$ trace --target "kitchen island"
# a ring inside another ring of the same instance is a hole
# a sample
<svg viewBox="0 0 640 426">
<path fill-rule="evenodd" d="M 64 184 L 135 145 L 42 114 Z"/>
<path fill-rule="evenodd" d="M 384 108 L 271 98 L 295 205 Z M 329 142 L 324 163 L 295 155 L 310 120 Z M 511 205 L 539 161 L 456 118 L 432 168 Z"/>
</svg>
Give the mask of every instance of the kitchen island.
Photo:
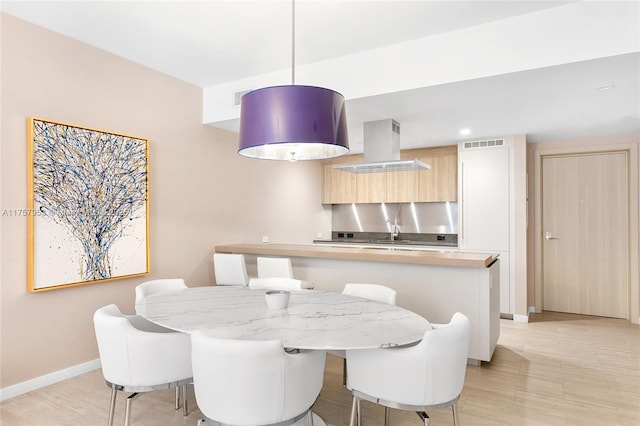
<svg viewBox="0 0 640 426">
<path fill-rule="evenodd" d="M 386 285 L 397 290 L 397 304 L 417 313 L 434 323 L 447 323 L 455 312 L 462 312 L 470 318 L 472 330 L 471 344 L 469 356 L 470 363 L 478 364 L 482 361 L 490 361 L 499 336 L 499 260 L 490 254 L 466 253 L 455 250 L 442 250 L 401 247 L 371 247 L 319 245 L 271 244 L 231 244 L 214 247 L 217 253 L 237 253 L 245 255 L 249 275 L 255 275 L 257 256 L 289 257 L 292 261 L 295 278 L 312 281 L 318 290 L 341 292 L 346 283 L 369 283 Z"/>
</svg>

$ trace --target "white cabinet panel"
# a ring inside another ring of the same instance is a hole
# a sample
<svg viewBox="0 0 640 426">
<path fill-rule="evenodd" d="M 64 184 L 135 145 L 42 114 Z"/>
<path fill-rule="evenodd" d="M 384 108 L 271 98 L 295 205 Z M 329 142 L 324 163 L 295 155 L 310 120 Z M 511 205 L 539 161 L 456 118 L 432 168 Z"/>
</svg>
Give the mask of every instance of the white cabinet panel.
<svg viewBox="0 0 640 426">
<path fill-rule="evenodd" d="M 458 157 L 459 187 L 459 248 L 464 251 L 500 254 L 500 297 L 499 301 L 500 313 L 513 314 L 513 304 L 514 281 L 512 277 L 513 262 L 511 251 L 512 183 L 511 185 L 512 156 L 510 141 L 505 139 L 505 145 L 498 147 L 465 148 L 463 143 L 459 147 Z"/>
<path fill-rule="evenodd" d="M 512 313 L 511 305 L 512 307 L 512 294 L 510 282 L 512 284 L 511 273 L 511 269 L 510 267 L 511 261 L 509 252 L 499 252 L 500 266 L 499 277 L 500 275 L 500 300 L 499 305 L 501 313 Z"/>
<path fill-rule="evenodd" d="M 513 298 L 513 291 L 512 286 L 513 280 L 511 276 L 511 259 L 510 252 L 505 251 L 485 250 L 473 250 L 467 249 L 466 252 L 488 253 L 489 252 L 498 255 L 499 263 L 499 269 L 497 272 L 499 279 L 499 298 L 496 303 L 496 311 L 499 307 L 499 313 L 508 314 L 512 314 Z"/>
<path fill-rule="evenodd" d="M 510 208 L 509 199 L 509 148 L 486 148 L 484 149 L 460 149 L 459 154 L 459 171 L 461 199 L 459 246 L 462 249 L 474 250 L 509 251 Z"/>
</svg>

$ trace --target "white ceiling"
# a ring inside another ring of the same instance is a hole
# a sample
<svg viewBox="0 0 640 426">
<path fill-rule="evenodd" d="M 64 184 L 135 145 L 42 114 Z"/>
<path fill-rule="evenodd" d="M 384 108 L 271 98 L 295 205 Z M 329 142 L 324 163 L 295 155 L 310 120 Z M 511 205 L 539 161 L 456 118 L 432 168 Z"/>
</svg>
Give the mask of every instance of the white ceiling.
<svg viewBox="0 0 640 426">
<path fill-rule="evenodd" d="M 530 141 L 635 133 L 640 133 L 640 55 L 635 53 L 406 91 L 347 101 L 349 124 L 392 117 L 402 124 L 402 148 L 452 143 L 461 139 L 492 137 L 511 134 L 527 134 Z M 291 67 L 291 1 L 163 1 L 43 2 L 3 0 L 0 4 L 2 11 L 201 87 L 205 87 Z M 296 66 L 495 21 L 571 3 L 566 1 L 324 1 L 296 0 Z M 350 130 L 353 152 L 361 150 L 361 132 Z M 456 134 L 461 127 L 472 128 L 472 134 L 466 137 Z M 596 90 L 612 83 L 613 90 Z"/>
</svg>

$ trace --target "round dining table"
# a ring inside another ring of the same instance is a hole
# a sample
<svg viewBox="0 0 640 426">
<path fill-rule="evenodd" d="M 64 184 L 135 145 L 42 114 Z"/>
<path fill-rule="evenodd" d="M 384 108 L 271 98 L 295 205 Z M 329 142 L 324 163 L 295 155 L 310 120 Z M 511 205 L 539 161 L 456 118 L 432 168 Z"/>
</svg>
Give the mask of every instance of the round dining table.
<svg viewBox="0 0 640 426">
<path fill-rule="evenodd" d="M 241 286 L 205 286 L 151 295 L 138 302 L 135 307 L 137 314 L 155 323 L 170 329 L 187 333 L 198 330 L 219 338 L 227 338 L 253 340 L 280 340 L 285 348 L 317 350 L 339 350 L 380 348 L 410 345 L 419 342 L 431 326 L 427 320 L 419 315 L 402 307 L 338 293 L 313 290 L 292 290 L 287 309 L 271 309 L 266 306 L 265 291 Z"/>
</svg>

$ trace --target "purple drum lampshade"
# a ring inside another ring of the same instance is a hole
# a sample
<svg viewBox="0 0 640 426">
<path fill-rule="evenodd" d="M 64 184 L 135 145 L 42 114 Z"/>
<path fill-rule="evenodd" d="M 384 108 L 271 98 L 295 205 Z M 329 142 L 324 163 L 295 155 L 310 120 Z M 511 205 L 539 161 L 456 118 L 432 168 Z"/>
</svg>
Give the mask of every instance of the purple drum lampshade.
<svg viewBox="0 0 640 426">
<path fill-rule="evenodd" d="M 323 159 L 343 155 L 349 152 L 345 105 L 344 97 L 339 93 L 325 88 L 300 85 L 288 85 L 262 88 L 246 93 L 241 101 L 239 147 L 238 154 L 253 158 L 289 161 Z"/>
</svg>

